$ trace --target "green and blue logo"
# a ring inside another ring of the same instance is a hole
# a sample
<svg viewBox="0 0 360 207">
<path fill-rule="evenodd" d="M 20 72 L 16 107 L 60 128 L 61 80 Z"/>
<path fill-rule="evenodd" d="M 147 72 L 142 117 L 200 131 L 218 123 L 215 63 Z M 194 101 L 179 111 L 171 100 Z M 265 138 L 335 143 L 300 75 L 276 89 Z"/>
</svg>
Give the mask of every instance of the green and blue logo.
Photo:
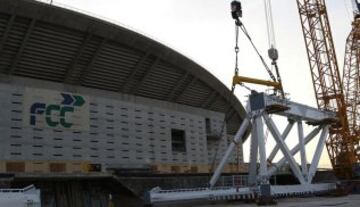
<svg viewBox="0 0 360 207">
<path fill-rule="evenodd" d="M 67 119 L 69 113 L 74 113 L 76 107 L 80 107 L 85 104 L 85 100 L 83 96 L 67 94 L 61 92 L 62 100 L 61 104 L 49 104 L 38 102 L 33 103 L 30 107 L 30 125 L 35 126 L 40 115 L 45 116 L 45 120 L 46 124 L 50 127 L 56 127 L 61 126 L 65 128 L 71 128 L 73 125 L 70 120 Z"/>
</svg>

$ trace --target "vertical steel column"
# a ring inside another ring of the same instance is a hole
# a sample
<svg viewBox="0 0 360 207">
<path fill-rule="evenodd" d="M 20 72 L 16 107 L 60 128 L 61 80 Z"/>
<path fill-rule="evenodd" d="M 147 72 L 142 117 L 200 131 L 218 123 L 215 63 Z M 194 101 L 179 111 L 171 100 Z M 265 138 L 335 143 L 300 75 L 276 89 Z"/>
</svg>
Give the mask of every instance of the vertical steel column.
<svg viewBox="0 0 360 207">
<path fill-rule="evenodd" d="M 251 187 L 252 186 L 257 184 L 257 167 L 258 149 L 258 142 L 256 124 L 255 117 L 252 121 L 253 124 L 252 129 L 250 148 L 250 152 L 249 169 L 249 174 L 248 183 Z"/>
<path fill-rule="evenodd" d="M 307 179 L 308 176 L 307 163 L 306 151 L 304 142 L 304 138 L 303 127 L 302 120 L 298 120 L 297 123 L 298 134 L 300 149 L 301 165 L 303 177 Z"/>
<path fill-rule="evenodd" d="M 255 125 L 254 128 L 255 128 L 257 132 L 257 136 L 260 160 L 260 168 L 258 180 L 259 180 L 261 184 L 268 184 L 267 173 L 267 167 L 266 150 L 264 137 L 264 133 L 262 116 L 260 115 L 256 117 L 254 124 Z"/>
</svg>

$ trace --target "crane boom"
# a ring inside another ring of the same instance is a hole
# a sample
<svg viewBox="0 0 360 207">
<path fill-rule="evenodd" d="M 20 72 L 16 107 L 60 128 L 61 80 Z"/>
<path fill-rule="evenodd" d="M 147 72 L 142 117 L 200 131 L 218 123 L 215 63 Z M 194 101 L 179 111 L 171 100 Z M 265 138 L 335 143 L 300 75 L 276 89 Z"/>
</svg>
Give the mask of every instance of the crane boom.
<svg viewBox="0 0 360 207">
<path fill-rule="evenodd" d="M 355 154 L 354 137 L 350 135 L 347 110 L 344 93 L 334 46 L 331 30 L 327 13 L 326 5 L 324 0 L 297 0 L 301 23 L 312 77 L 317 103 L 319 109 L 327 110 L 337 112 L 339 123 L 331 127 L 330 134 L 326 142 L 328 152 L 333 167 L 337 175 L 341 178 L 348 178 L 352 176 L 352 165 L 357 162 Z"/>
<path fill-rule="evenodd" d="M 344 86 L 345 92 L 345 100 L 347 108 L 348 117 L 350 133 L 353 134 L 357 133 L 359 124 L 359 120 L 358 111 L 360 105 L 359 102 L 360 99 L 359 94 L 359 72 L 360 38 L 360 19 L 355 19 L 353 23 L 352 31 L 350 33 L 346 41 L 345 56 L 344 62 L 343 79 Z"/>
<path fill-rule="evenodd" d="M 353 9 L 354 19 L 352 23 L 352 29 L 349 35 L 346 40 L 345 54 L 343 74 L 343 80 L 345 92 L 345 99 L 347 110 L 350 134 L 352 138 L 355 151 L 355 159 L 358 164 L 360 160 L 359 144 L 360 130 L 360 113 L 359 115 L 360 103 L 359 91 L 360 87 L 360 68 L 359 70 L 360 60 L 360 2 L 357 0 L 352 0 L 353 5 Z"/>
</svg>

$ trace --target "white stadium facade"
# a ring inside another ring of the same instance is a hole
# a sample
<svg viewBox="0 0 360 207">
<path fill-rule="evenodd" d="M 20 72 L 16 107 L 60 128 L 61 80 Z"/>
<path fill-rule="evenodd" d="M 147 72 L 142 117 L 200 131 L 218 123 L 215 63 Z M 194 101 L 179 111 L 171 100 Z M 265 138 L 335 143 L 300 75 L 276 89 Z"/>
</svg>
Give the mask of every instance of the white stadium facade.
<svg viewBox="0 0 360 207">
<path fill-rule="evenodd" d="M 104 187 L 102 178 L 111 183 L 115 181 L 127 191 L 137 191 L 127 187 L 122 181 L 126 176 L 149 177 L 166 177 L 171 184 L 171 175 L 183 176 L 189 179 L 202 174 L 207 177 L 215 158 L 219 159 L 222 153 L 237 130 L 245 115 L 243 106 L 218 79 L 196 63 L 162 44 L 126 28 L 80 13 L 52 5 L 30 0 L 0 0 L 0 130 L 1 134 L 0 171 L 6 181 L 1 183 L 5 186 L 23 185 L 25 183 L 33 183 L 45 193 L 43 206 L 88 206 L 82 203 L 88 193 L 93 201 L 96 196 L 108 202 L 107 194 L 117 194 L 110 188 Z M 62 193 L 60 189 L 84 187 L 88 183 L 102 189 L 103 194 L 95 195 L 89 189 L 85 190 L 79 198 L 64 203 L 69 193 Z M 242 161 L 242 145 L 233 156 L 225 170 L 229 173 L 235 173 Z M 64 180 L 76 184 L 68 186 Z M 225 136 L 220 135 L 223 125 Z M 152 187 L 150 182 L 146 188 Z"/>
</svg>

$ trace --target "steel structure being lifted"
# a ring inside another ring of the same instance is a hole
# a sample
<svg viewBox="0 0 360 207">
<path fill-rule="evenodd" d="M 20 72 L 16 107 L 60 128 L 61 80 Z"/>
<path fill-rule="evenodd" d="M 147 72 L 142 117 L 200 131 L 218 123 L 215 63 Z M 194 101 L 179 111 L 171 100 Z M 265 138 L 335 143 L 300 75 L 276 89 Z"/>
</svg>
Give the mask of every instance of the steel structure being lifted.
<svg viewBox="0 0 360 207">
<path fill-rule="evenodd" d="M 256 92 L 250 95 L 247 107 L 247 117 L 243 122 L 230 145 L 228 147 L 221 161 L 215 171 L 209 183 L 209 187 L 196 189 L 163 190 L 156 188 L 149 192 L 147 198 L 149 203 L 154 204 L 198 199 L 219 200 L 225 200 L 255 198 L 264 199 L 282 196 L 286 196 L 312 194 L 327 192 L 336 188 L 335 183 L 321 184 L 314 184 L 313 180 L 329 131 L 330 126 L 334 123 L 338 121 L 335 113 L 320 110 L 304 105 L 286 100 L 273 95 L 268 95 Z M 252 125 L 250 155 L 249 178 L 249 186 L 244 188 L 232 187 L 225 188 L 216 186 L 223 169 L 235 147 L 241 140 L 250 125 Z M 281 168 L 287 162 L 300 185 L 276 186 L 270 186 L 269 178 L 276 173 L 277 169 Z M 306 145 L 320 133 L 315 152 L 311 161 L 311 165 L 307 169 L 306 149 Z M 274 149 L 268 154 L 266 153 L 264 137 L 264 122 L 270 131 L 276 142 Z M 294 123 L 297 123 L 298 135 L 299 143 L 291 149 L 285 142 L 285 139 L 290 132 Z M 288 124 L 282 134 L 270 115 L 284 117 L 288 119 Z M 306 136 L 304 136 L 303 125 L 304 122 L 316 127 Z M 277 162 L 269 166 L 269 161 L 273 159 L 280 149 L 284 157 Z M 301 156 L 301 169 L 297 164 L 293 156 L 300 152 Z M 260 166 L 258 171 L 257 166 L 258 154 L 259 154 Z"/>
<path fill-rule="evenodd" d="M 336 189 L 335 183 L 325 184 L 314 184 L 313 180 L 323 149 L 326 143 L 334 169 L 340 178 L 351 178 L 353 174 L 353 167 L 358 160 L 356 146 L 358 146 L 357 132 L 358 128 L 357 115 L 358 103 L 357 99 L 359 86 L 359 40 L 358 21 L 354 21 L 353 30 L 348 39 L 344 72 L 344 80 L 341 80 L 328 18 L 324 0 L 297 0 L 314 86 L 318 107 L 317 109 L 293 102 L 288 101 L 284 96 L 268 95 L 252 91 L 246 108 L 247 115 L 210 180 L 208 188 L 166 191 L 156 188 L 150 191 L 147 198 L 150 204 L 176 201 L 198 199 L 220 199 L 229 200 L 234 199 L 259 198 L 261 202 L 269 203 L 273 197 L 323 192 Z M 250 156 L 248 186 L 240 188 L 235 186 L 226 188 L 216 186 L 226 163 L 235 147 L 241 140 L 251 125 Z M 278 57 L 275 46 L 271 45 L 269 55 L 276 67 L 279 79 L 275 78 L 265 63 L 260 54 L 258 54 L 273 81 L 267 81 L 239 76 L 236 63 L 233 85 L 247 83 L 271 86 L 276 90 L 280 90 L 284 95 L 276 62 Z M 291 171 L 298 181 L 300 185 L 284 186 L 271 186 L 269 180 L 285 163 L 289 164 Z M 236 22 L 237 30 L 239 26 L 248 38 L 249 36 L 240 19 L 242 13 L 240 2 L 232 1 L 232 15 Z M 310 166 L 307 165 L 308 161 L 305 146 L 321 132 Z M 266 153 L 264 129 L 264 121 L 276 143 L 274 149 L 268 154 Z M 299 142 L 294 148 L 290 149 L 285 140 L 296 122 Z M 287 118 L 288 124 L 281 134 L 270 114 Z M 316 127 L 308 135 L 304 137 L 303 123 Z M 279 150 L 283 153 L 283 158 L 276 163 L 272 163 Z M 295 162 L 294 155 L 300 152 L 301 167 Z M 271 18 L 271 12 L 267 11 L 267 18 Z M 268 11 L 271 4 L 269 3 L 265 5 Z M 343 81 L 347 84 L 344 93 Z M 276 56 L 271 55 L 272 50 L 276 52 Z M 236 43 L 235 51 L 238 56 Z"/>
<path fill-rule="evenodd" d="M 243 122 L 210 180 L 208 188 L 185 190 L 165 191 L 157 188 L 149 192 L 148 198 L 150 203 L 154 203 L 196 199 L 221 199 L 228 200 L 235 199 L 258 198 L 266 202 L 273 197 L 282 196 L 286 191 L 285 196 L 327 191 L 335 189 L 335 184 L 316 184 L 312 183 L 325 143 L 334 169 L 338 178 L 353 178 L 356 172 L 356 167 L 360 160 L 360 150 L 359 146 L 360 124 L 358 111 L 360 107 L 359 97 L 360 79 L 359 75 L 360 55 L 360 5 L 359 1 L 353 1 L 354 7 L 354 19 L 351 32 L 347 39 L 343 76 L 341 79 L 326 8 L 325 0 L 297 0 L 301 23 L 306 46 L 317 103 L 318 109 L 313 108 L 300 104 L 288 101 L 284 96 L 280 98 L 275 95 L 266 95 L 252 91 L 246 109 L 248 113 L 246 118 Z M 218 188 L 217 183 L 227 161 L 236 146 L 241 140 L 251 125 L 250 159 L 248 187 L 238 188 L 234 186 L 229 188 Z M 269 180 L 274 173 L 286 163 L 288 163 L 294 175 L 301 184 L 289 186 L 271 186 Z M 270 86 L 277 90 L 283 91 L 280 78 L 276 79 L 259 55 L 273 81 L 267 81 L 239 76 L 236 63 L 233 85 L 248 83 Z M 236 25 L 249 37 L 240 19 L 242 13 L 240 2 L 232 1 L 232 16 L 236 21 Z M 306 146 L 321 130 L 321 133 L 309 169 L 306 153 Z M 285 140 L 295 123 L 297 123 L 299 143 L 291 149 L 286 145 Z M 264 122 L 277 144 L 268 156 L 266 152 L 264 129 Z M 281 134 L 270 114 L 286 117 L 289 123 Z M 303 122 L 317 127 L 304 137 Z M 271 163 L 280 149 L 284 157 L 275 163 Z M 293 156 L 300 151 L 301 167 L 300 169 Z M 271 50 L 269 55 L 276 67 L 277 51 L 272 44 L 271 49 L 276 52 L 276 56 L 271 56 Z M 265 1 L 265 5 L 267 13 L 267 18 L 271 18 L 271 14 L 268 10 L 271 4 Z M 268 26 L 273 24 L 268 19 Z M 238 55 L 236 43 L 235 51 Z M 274 41 L 274 37 L 268 41 Z"/>
</svg>

